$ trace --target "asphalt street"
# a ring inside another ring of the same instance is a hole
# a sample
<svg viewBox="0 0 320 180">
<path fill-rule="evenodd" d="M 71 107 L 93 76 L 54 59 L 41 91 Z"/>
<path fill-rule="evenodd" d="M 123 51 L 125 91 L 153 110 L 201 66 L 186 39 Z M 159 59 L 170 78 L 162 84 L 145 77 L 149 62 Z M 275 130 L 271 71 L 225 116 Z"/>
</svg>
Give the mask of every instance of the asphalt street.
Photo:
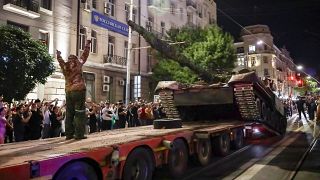
<svg viewBox="0 0 320 180">
<path fill-rule="evenodd" d="M 227 157 L 215 157 L 210 165 L 205 167 L 200 167 L 196 166 L 190 161 L 189 169 L 185 176 L 181 179 L 187 180 L 192 179 L 210 180 L 215 179 L 236 179 L 240 180 L 253 179 L 259 180 L 268 179 L 306 179 L 310 180 L 315 179 L 320 179 L 320 144 L 317 140 L 319 132 L 319 127 L 312 121 L 304 119 L 300 120 L 297 113 L 288 119 L 287 134 L 283 137 L 276 136 L 270 137 L 263 137 L 260 139 L 248 141 L 245 147 L 236 151 L 232 151 Z M 155 179 L 171 179 L 164 170 L 158 172 Z"/>
</svg>

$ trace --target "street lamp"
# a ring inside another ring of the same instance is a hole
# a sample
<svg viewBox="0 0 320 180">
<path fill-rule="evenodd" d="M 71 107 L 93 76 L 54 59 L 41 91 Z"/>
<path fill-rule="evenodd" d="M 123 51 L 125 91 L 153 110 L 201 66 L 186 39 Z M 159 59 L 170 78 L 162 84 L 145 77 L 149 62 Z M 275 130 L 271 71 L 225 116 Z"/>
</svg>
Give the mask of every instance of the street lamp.
<svg viewBox="0 0 320 180">
<path fill-rule="evenodd" d="M 297 68 L 297 70 L 302 70 L 303 68 L 303 66 L 302 65 L 298 65 Z"/>
<path fill-rule="evenodd" d="M 311 76 L 307 76 L 307 79 L 311 79 Z"/>
<path fill-rule="evenodd" d="M 258 42 L 257 40 L 257 45 L 260 45 L 264 43 L 262 42 L 264 41 L 260 40 Z"/>
</svg>

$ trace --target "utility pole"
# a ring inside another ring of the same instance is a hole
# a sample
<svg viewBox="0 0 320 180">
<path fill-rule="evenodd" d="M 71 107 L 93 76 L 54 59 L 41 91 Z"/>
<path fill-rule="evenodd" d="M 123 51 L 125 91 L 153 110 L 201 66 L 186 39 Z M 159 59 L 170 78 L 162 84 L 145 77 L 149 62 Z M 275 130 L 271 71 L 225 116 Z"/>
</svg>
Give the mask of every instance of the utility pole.
<svg viewBox="0 0 320 180">
<path fill-rule="evenodd" d="M 128 105 L 130 100 L 130 76 L 131 64 L 131 60 L 132 42 L 132 29 L 130 25 L 129 27 L 128 42 L 128 46 L 127 63 L 127 69 L 126 86 L 126 93 L 125 104 Z M 131 0 L 130 3 L 129 20 L 131 20 L 132 22 L 133 16 L 133 0 Z"/>
</svg>

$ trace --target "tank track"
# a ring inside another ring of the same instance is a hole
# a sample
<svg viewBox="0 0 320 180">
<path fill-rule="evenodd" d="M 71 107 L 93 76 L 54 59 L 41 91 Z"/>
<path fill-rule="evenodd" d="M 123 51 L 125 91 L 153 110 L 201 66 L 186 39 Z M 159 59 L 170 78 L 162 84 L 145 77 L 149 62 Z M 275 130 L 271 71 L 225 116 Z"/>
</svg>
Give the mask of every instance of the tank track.
<svg viewBox="0 0 320 180">
<path fill-rule="evenodd" d="M 255 94 L 254 93 L 252 84 L 246 84 L 242 85 L 235 85 L 234 88 L 234 93 L 236 102 L 239 108 L 239 111 L 242 118 L 246 121 L 255 121 L 260 119 L 260 111 L 256 102 Z"/>
<path fill-rule="evenodd" d="M 161 101 L 161 103 L 165 111 L 166 115 L 168 119 L 180 119 L 180 116 L 178 111 L 174 104 L 174 101 L 173 92 L 169 90 L 161 90 L 159 93 L 159 97 Z"/>
</svg>

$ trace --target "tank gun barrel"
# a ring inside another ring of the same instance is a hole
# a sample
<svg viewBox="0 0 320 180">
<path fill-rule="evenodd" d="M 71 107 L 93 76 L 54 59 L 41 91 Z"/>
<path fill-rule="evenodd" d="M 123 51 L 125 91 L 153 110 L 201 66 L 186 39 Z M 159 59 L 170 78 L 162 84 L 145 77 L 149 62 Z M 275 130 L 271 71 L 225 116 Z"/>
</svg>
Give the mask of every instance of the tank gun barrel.
<svg viewBox="0 0 320 180">
<path fill-rule="evenodd" d="M 184 66 L 189 68 L 201 77 L 204 81 L 208 82 L 212 82 L 213 80 L 213 76 L 207 71 L 193 63 L 192 62 L 192 61 L 182 54 L 178 52 L 175 48 L 166 42 L 160 39 L 155 35 L 151 32 L 147 31 L 146 29 L 130 20 L 129 19 L 128 24 L 133 30 L 137 32 L 144 37 L 144 38 L 150 45 L 150 46 L 158 51 L 167 58 L 170 59 L 174 60 L 180 64 L 182 66 Z"/>
</svg>

